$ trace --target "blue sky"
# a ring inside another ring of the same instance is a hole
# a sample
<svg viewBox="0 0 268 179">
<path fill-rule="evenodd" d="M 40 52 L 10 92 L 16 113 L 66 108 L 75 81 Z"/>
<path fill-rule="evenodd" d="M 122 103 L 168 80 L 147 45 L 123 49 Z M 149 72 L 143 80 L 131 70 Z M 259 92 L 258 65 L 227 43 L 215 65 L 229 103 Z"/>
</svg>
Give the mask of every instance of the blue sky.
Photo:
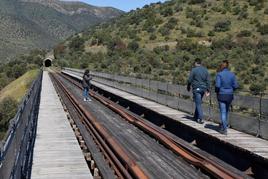
<svg viewBox="0 0 268 179">
<path fill-rule="evenodd" d="M 142 7 L 147 4 L 153 3 L 161 1 L 162 2 L 166 1 L 164 0 L 79 0 L 87 3 L 91 5 L 100 6 L 109 6 L 117 8 L 127 12 L 131 10 L 131 9 L 135 9 L 139 7 L 141 8 Z"/>
</svg>

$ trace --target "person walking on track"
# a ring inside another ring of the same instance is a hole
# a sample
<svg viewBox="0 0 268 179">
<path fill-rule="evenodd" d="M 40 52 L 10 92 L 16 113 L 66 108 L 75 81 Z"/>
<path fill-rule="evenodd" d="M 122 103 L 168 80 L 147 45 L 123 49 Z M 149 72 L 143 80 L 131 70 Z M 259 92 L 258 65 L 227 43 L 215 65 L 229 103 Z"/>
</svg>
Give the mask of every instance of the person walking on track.
<svg viewBox="0 0 268 179">
<path fill-rule="evenodd" d="M 82 84 L 83 87 L 83 91 L 84 101 L 91 101 L 91 98 L 90 100 L 89 95 L 90 81 L 92 78 L 89 73 L 89 70 L 85 70 L 83 77 Z"/>
<path fill-rule="evenodd" d="M 208 96 L 209 95 L 210 83 L 210 76 L 208 71 L 201 63 L 201 59 L 197 58 L 195 60 L 195 67 L 191 70 L 187 83 L 187 90 L 190 91 L 192 87 L 192 89 L 194 102 L 195 102 L 195 107 L 194 118 L 198 123 L 202 124 L 203 122 L 203 116 L 202 103 L 202 99 L 204 95 Z"/>
<path fill-rule="evenodd" d="M 219 71 L 216 76 L 215 85 L 215 91 L 217 95 L 217 99 L 219 104 L 221 123 L 219 132 L 227 136 L 228 119 L 229 108 L 233 99 L 233 95 L 234 91 L 238 88 L 238 85 L 235 74 L 229 71 L 228 66 L 229 68 L 229 64 L 228 60 L 224 60 L 221 65 L 221 69 Z"/>
</svg>

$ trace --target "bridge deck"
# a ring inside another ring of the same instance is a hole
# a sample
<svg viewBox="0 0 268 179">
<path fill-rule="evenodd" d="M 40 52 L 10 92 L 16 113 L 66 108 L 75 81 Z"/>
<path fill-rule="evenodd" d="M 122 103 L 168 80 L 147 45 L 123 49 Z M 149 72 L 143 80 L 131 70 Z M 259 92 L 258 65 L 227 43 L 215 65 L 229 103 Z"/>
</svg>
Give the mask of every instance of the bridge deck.
<svg viewBox="0 0 268 179">
<path fill-rule="evenodd" d="M 205 133 L 218 139 L 224 142 L 247 151 L 248 152 L 263 158 L 268 159 L 268 141 L 233 129 L 229 129 L 227 136 L 221 134 L 214 129 L 204 127 L 207 126 L 216 126 L 217 124 L 209 121 L 205 121 L 204 124 L 200 124 L 186 118 L 189 114 L 171 108 L 166 106 L 146 99 L 112 87 L 93 81 L 92 84 L 99 88 L 121 97 L 126 99 L 146 108 L 156 112 L 164 116 L 166 116 L 180 122 L 201 132 Z M 78 79 L 81 79 L 81 75 L 69 73 L 66 71 L 64 72 Z"/>
<path fill-rule="evenodd" d="M 48 72 L 44 71 L 42 85 L 41 97 L 39 113 L 37 130 L 37 134 L 34 151 L 33 160 L 32 173 L 31 178 L 35 179 L 36 178 L 40 179 L 45 178 L 77 178 L 81 179 L 86 178 L 92 178 L 92 177 L 82 153 L 76 138 L 67 119 L 66 113 L 64 111 L 62 105 L 52 84 L 51 80 L 48 75 Z"/>
<path fill-rule="evenodd" d="M 213 136 L 218 138 L 223 141 L 242 148 L 268 159 L 268 141 L 256 137 L 233 129 L 228 129 L 228 135 L 223 135 L 212 129 L 204 127 L 207 126 L 216 126 L 215 122 L 205 121 L 204 124 L 200 124 L 194 121 L 190 120 L 184 117 L 189 116 L 189 115 L 185 113 L 171 108 L 149 100 L 131 94 L 111 87 L 96 82 L 92 82 L 92 84 L 104 90 L 124 98 L 146 108 L 148 108 L 158 113 L 178 121 L 189 126 L 205 133 Z"/>
</svg>

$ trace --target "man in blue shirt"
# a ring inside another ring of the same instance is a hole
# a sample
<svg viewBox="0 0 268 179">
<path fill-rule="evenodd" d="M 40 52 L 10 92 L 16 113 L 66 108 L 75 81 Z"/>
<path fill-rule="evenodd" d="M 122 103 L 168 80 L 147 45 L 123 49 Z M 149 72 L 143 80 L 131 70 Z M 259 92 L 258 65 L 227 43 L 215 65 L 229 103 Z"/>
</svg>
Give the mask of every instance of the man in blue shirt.
<svg viewBox="0 0 268 179">
<path fill-rule="evenodd" d="M 190 91 L 192 86 L 193 97 L 195 104 L 195 109 L 194 118 L 197 122 L 202 124 L 203 122 L 203 112 L 201 104 L 202 104 L 202 99 L 205 93 L 207 94 L 205 95 L 209 95 L 210 83 L 210 76 L 207 69 L 201 65 L 201 59 L 197 58 L 196 60 L 195 58 L 195 66 L 192 70 L 188 79 L 187 88 L 188 91 Z"/>
<path fill-rule="evenodd" d="M 229 108 L 233 99 L 233 94 L 235 89 L 236 90 L 238 88 L 238 84 L 235 76 L 234 73 L 230 72 L 228 68 L 229 66 L 229 62 L 226 60 L 224 60 L 221 65 L 221 69 L 220 70 L 217 74 L 216 77 L 215 86 L 215 90 L 217 94 L 217 99 L 218 99 L 221 117 L 221 124 L 220 133 L 227 135 L 228 118 Z"/>
</svg>

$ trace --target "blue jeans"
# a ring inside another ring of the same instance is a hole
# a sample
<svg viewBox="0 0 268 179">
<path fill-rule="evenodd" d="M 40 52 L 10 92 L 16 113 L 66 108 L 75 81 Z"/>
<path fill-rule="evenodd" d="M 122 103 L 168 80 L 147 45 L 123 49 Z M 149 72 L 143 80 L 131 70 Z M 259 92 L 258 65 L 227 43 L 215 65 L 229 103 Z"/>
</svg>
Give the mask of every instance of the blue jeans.
<svg viewBox="0 0 268 179">
<path fill-rule="evenodd" d="M 222 127 L 223 130 L 227 130 L 228 123 L 228 119 L 229 107 L 231 103 L 232 102 L 223 102 L 219 101 L 220 115 L 221 119 Z"/>
<path fill-rule="evenodd" d="M 89 88 L 87 87 L 83 89 L 83 94 L 84 98 L 88 99 L 89 97 Z"/>
<path fill-rule="evenodd" d="M 193 94 L 193 96 L 195 104 L 195 109 L 194 118 L 195 120 L 199 119 L 202 120 L 203 118 L 203 112 L 201 104 L 202 106 L 202 99 L 204 95 L 204 91 L 194 91 Z"/>
</svg>

